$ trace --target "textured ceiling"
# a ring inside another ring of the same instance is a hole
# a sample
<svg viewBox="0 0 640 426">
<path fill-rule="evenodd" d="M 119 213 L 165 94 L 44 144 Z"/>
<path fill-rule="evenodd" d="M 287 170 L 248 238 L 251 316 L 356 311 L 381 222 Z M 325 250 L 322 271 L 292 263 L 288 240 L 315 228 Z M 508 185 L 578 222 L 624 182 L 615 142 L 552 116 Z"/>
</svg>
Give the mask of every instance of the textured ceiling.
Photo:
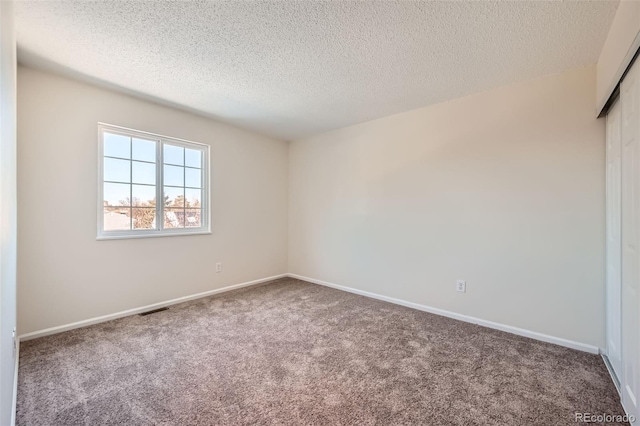
<svg viewBox="0 0 640 426">
<path fill-rule="evenodd" d="M 474 93 L 512 82 L 524 80 L 596 62 L 617 7 L 618 2 L 550 2 L 534 1 L 508 2 L 422 2 L 397 1 L 345 2 L 285 1 L 184 2 L 38 2 L 22 1 L 15 4 L 19 59 L 23 63 L 97 81 L 283 139 L 295 139 Z"/>
</svg>

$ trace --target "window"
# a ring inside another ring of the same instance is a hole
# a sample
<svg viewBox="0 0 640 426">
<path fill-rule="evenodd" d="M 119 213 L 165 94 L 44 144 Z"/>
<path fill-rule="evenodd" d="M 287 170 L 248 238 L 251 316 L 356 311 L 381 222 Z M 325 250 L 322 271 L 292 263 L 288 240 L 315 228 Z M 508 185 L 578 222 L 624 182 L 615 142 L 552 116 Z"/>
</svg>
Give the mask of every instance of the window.
<svg viewBox="0 0 640 426">
<path fill-rule="evenodd" d="M 209 170 L 209 147 L 205 145 L 99 123 L 99 140 L 98 239 L 129 238 L 210 233 L 208 194 Z"/>
</svg>

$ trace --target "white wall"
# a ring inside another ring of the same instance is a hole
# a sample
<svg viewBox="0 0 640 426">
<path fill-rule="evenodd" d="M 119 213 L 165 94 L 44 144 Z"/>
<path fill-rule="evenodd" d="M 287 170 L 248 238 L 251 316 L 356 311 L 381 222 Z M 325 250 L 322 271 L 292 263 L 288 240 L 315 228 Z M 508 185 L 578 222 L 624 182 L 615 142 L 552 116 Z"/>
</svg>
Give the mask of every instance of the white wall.
<svg viewBox="0 0 640 426">
<path fill-rule="evenodd" d="M 14 396 L 15 356 L 13 349 L 13 331 L 16 324 L 16 253 L 17 233 L 16 170 L 16 52 L 13 11 L 13 1 L 2 1 L 0 5 L 0 425 L 10 425 L 13 413 L 12 404 Z"/>
<path fill-rule="evenodd" d="M 593 66 L 498 89 L 292 142 L 290 149 L 289 197 L 289 272 L 300 275 L 600 347 L 604 345 L 604 149 L 605 133 L 604 121 L 594 119 L 595 70 Z M 455 279 L 467 279 L 467 294 L 455 292 Z"/>
<path fill-rule="evenodd" d="M 287 272 L 287 181 L 288 143 L 248 132 L 201 117 L 25 67 L 18 67 L 18 208 L 20 216 L 18 250 L 18 332 L 22 334 L 57 326 Z M 211 148 L 211 165 L 212 235 L 123 240 L 96 241 L 97 121 L 209 144 Z M 223 273 L 215 273 L 215 262 L 223 262 Z"/>
<path fill-rule="evenodd" d="M 636 0 L 621 0 L 600 55 L 597 65 L 596 98 L 596 106 L 598 115 L 618 84 L 623 74 L 633 57 L 640 44 L 640 3 Z"/>
</svg>

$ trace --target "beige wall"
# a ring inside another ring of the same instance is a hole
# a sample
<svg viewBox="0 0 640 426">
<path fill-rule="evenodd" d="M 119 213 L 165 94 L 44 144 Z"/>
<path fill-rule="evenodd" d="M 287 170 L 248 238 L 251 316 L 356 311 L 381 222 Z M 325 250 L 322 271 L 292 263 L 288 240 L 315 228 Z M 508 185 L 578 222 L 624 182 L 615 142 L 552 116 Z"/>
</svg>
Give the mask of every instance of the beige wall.
<svg viewBox="0 0 640 426">
<path fill-rule="evenodd" d="M 594 119 L 595 71 L 594 66 L 498 89 L 292 142 L 289 161 L 289 272 L 300 275 L 600 347 L 604 346 L 604 141 L 605 121 Z M 467 279 L 467 294 L 455 292 L 455 279 Z"/>
<path fill-rule="evenodd" d="M 16 325 L 16 259 L 17 227 L 16 176 L 16 52 L 14 26 L 13 1 L 2 1 L 0 5 L 0 425 L 9 425 L 13 416 L 12 403 L 14 398 L 15 362 L 15 354 L 13 350 L 13 330 Z"/>
<path fill-rule="evenodd" d="M 19 191 L 19 333 L 23 334 L 265 277 L 289 272 L 595 346 L 604 345 L 604 122 L 593 117 L 596 72 L 594 66 L 499 89 L 377 120 L 288 144 L 187 113 L 21 66 L 18 73 Z M 96 242 L 96 123 L 100 121 L 212 144 L 212 235 Z M 455 279 L 467 279 L 467 294 L 454 292 Z M 216 275 L 213 264 L 223 261 L 223 272 Z"/>
<path fill-rule="evenodd" d="M 287 181 L 288 143 L 234 128 L 208 119 L 32 69 L 18 67 L 18 207 L 19 211 L 18 272 L 19 334 L 27 333 L 287 272 Z M 97 121 L 209 144 L 211 148 L 211 165 L 212 235 L 120 240 L 96 241 Z M 215 273 L 215 262 L 223 262 L 223 273 Z"/>
<path fill-rule="evenodd" d="M 597 112 L 600 113 L 606 102 L 617 86 L 623 73 L 630 62 L 639 46 L 640 38 L 638 38 L 640 31 L 640 3 L 636 0 L 621 0 L 599 58 L 597 66 L 596 99 Z"/>
</svg>

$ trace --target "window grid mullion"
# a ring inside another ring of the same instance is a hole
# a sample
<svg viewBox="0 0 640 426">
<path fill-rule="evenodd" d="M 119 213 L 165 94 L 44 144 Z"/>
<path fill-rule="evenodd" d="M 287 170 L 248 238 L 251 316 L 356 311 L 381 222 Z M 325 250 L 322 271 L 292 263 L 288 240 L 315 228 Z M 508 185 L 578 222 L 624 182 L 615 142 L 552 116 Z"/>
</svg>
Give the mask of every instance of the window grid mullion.
<svg viewBox="0 0 640 426">
<path fill-rule="evenodd" d="M 200 164 L 201 170 L 201 198 L 200 203 L 201 211 L 201 226 L 205 227 L 209 230 L 211 226 L 210 221 L 211 210 L 210 195 L 211 191 L 210 187 L 211 177 L 210 155 L 210 151 L 206 150 L 201 152 L 201 160 Z"/>
<path fill-rule="evenodd" d="M 134 182 L 115 181 L 107 180 L 102 181 L 105 183 L 120 184 L 129 184 L 143 186 L 154 186 L 157 184 L 150 184 Z M 198 188 L 193 188 L 196 189 Z"/>
<path fill-rule="evenodd" d="M 205 202 L 206 204 L 205 193 L 205 189 L 204 180 L 205 176 L 204 169 L 204 164 L 205 158 L 204 152 L 201 152 L 200 159 L 200 181 L 201 179 L 200 185 L 201 189 L 200 190 L 200 226 L 204 226 L 209 224 L 205 224 L 205 219 L 202 213 L 203 212 L 202 208 Z"/>
<path fill-rule="evenodd" d="M 130 193 L 129 211 L 130 215 L 130 230 L 133 230 L 133 202 L 132 189 L 133 183 L 132 185 L 133 180 L 132 173 L 132 165 L 133 163 L 132 158 L 133 142 L 133 138 L 129 137 L 130 153 L 129 161 L 130 165 L 130 177 L 129 181 Z"/>
<path fill-rule="evenodd" d="M 203 189 L 199 187 L 183 186 L 167 185 L 166 185 L 165 185 L 166 187 L 170 188 L 174 188 L 181 189 L 179 188 L 191 189 L 195 189 L 199 190 Z M 107 181 L 105 182 L 112 183 L 122 183 L 120 182 L 115 182 Z M 139 185 L 143 185 L 145 184 L 141 184 Z"/>
<path fill-rule="evenodd" d="M 154 162 L 150 161 L 142 160 L 138 160 L 130 159 L 119 157 L 104 155 L 103 154 L 103 158 L 113 159 L 120 160 L 129 160 L 142 163 L 150 164 L 154 164 Z"/>
<path fill-rule="evenodd" d="M 182 190 L 183 200 L 183 228 L 186 228 L 187 217 L 186 216 L 186 191 L 185 186 L 186 188 L 186 148 L 183 147 L 183 186 Z"/>
<path fill-rule="evenodd" d="M 158 231 L 161 232 L 164 230 L 164 176 L 163 172 L 164 168 L 163 154 L 164 140 L 158 140 L 157 143 L 157 179 L 156 177 L 157 191 L 156 201 L 157 227 Z"/>
</svg>

